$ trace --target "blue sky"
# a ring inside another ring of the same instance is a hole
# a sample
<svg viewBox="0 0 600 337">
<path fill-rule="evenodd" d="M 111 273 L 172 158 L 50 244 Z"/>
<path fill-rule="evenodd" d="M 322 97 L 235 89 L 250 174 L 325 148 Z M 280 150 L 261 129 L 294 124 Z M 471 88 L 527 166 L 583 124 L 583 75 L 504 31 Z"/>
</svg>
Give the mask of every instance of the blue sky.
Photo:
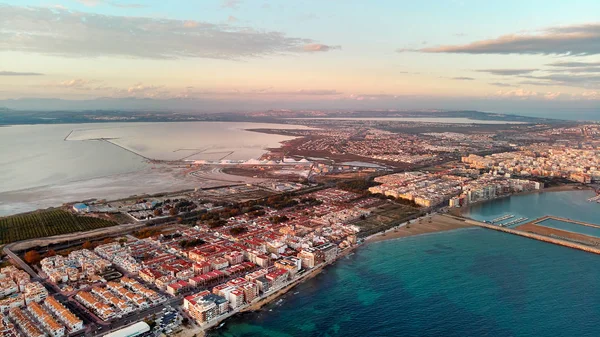
<svg viewBox="0 0 600 337">
<path fill-rule="evenodd" d="M 16 1 L 0 2 L 0 59 L 0 99 L 51 98 L 74 100 L 149 98 L 154 99 L 181 99 L 222 102 L 225 107 L 231 102 L 264 102 L 265 107 L 302 107 L 302 101 L 313 107 L 321 101 L 323 108 L 348 107 L 354 101 L 371 102 L 373 107 L 401 108 L 434 102 L 456 101 L 467 109 L 470 101 L 488 101 L 491 110 L 510 101 L 516 106 L 527 100 L 528 107 L 538 101 L 540 108 L 558 101 L 590 108 L 598 105 L 600 93 L 600 1 L 459 1 L 257 0 L 150 1 L 122 0 L 84 0 Z"/>
</svg>

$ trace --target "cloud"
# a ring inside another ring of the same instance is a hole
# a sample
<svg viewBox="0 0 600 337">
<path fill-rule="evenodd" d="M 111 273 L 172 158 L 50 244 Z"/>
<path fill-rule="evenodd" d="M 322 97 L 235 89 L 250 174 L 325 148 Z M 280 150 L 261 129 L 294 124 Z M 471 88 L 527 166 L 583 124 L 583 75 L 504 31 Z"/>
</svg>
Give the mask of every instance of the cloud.
<svg viewBox="0 0 600 337">
<path fill-rule="evenodd" d="M 335 96 L 343 94 L 343 93 L 336 90 L 324 89 L 301 89 L 293 91 L 278 91 L 271 87 L 266 88 L 240 90 L 238 89 L 222 90 L 205 90 L 193 91 L 192 88 L 188 88 L 182 93 L 175 96 L 179 97 L 208 96 Z"/>
<path fill-rule="evenodd" d="M 535 71 L 538 69 L 482 69 L 478 70 L 475 71 L 479 72 L 482 72 L 489 73 L 493 75 L 500 75 L 505 76 L 516 75 L 527 74 Z"/>
<path fill-rule="evenodd" d="M 240 0 L 221 0 L 221 7 L 226 8 L 238 9 L 242 1 Z"/>
<path fill-rule="evenodd" d="M 488 83 L 491 85 L 501 87 L 516 87 L 516 85 L 508 83 L 498 82 L 491 82 L 493 83 Z"/>
<path fill-rule="evenodd" d="M 570 62 L 557 62 L 548 64 L 548 66 L 555 67 L 589 67 L 600 66 L 600 62 L 580 62 L 572 61 Z"/>
<path fill-rule="evenodd" d="M 590 88 L 596 88 L 600 87 L 600 75 L 574 75 L 566 73 L 552 73 L 552 74 L 537 76 L 532 76 L 524 75 L 518 77 L 530 80 L 522 83 L 537 85 L 545 85 L 568 86 Z"/>
<path fill-rule="evenodd" d="M 600 73 L 600 62 L 576 62 L 556 62 L 547 65 L 553 67 L 552 71 L 557 71 L 575 73 Z"/>
<path fill-rule="evenodd" d="M 77 2 L 89 7 L 94 7 L 98 5 L 105 4 L 115 7 L 122 8 L 143 8 L 148 6 L 141 4 L 134 4 L 136 3 L 130 4 L 126 3 L 114 2 L 103 0 L 74 0 Z"/>
<path fill-rule="evenodd" d="M 154 92 L 158 90 L 163 88 L 163 86 L 145 85 L 142 83 L 138 83 L 128 88 L 127 91 L 130 94 L 134 94 L 145 93 Z"/>
<path fill-rule="evenodd" d="M 461 45 L 444 45 L 436 47 L 419 49 L 400 49 L 399 52 L 414 51 L 429 53 L 453 53 L 476 54 L 517 54 L 568 55 L 593 55 L 600 54 L 600 23 L 592 23 L 578 25 L 553 27 L 527 34 L 514 34 L 501 36 L 497 38 L 472 42 L 472 43 Z"/>
<path fill-rule="evenodd" d="M 322 44 L 312 43 L 314 44 L 310 44 L 304 45 L 303 50 L 306 52 L 323 52 L 337 49 L 341 49 L 341 47 L 339 46 L 331 46 Z"/>
<path fill-rule="evenodd" d="M 0 71 L 0 76 L 42 76 L 45 74 L 34 72 L 23 72 L 5 71 Z"/>
<path fill-rule="evenodd" d="M 228 16 L 227 22 L 232 23 L 239 21 L 239 19 L 234 16 L 230 15 L 231 16 Z"/>
<path fill-rule="evenodd" d="M 587 100 L 596 100 L 600 99 L 600 92 L 596 91 L 588 91 L 581 93 L 567 93 L 556 91 L 558 92 L 544 92 L 532 91 L 521 89 L 514 89 L 516 90 L 504 91 L 499 91 L 490 96 L 497 98 L 509 99 L 524 100 L 551 101 L 556 100 L 568 101 Z"/>
<path fill-rule="evenodd" d="M 40 85 L 35 86 L 42 87 L 50 87 L 66 89 L 81 90 L 92 90 L 94 89 L 93 85 L 102 82 L 97 80 L 87 80 L 79 78 L 75 79 L 67 80 L 65 81 L 48 83 Z"/>
<path fill-rule="evenodd" d="M 95 57 L 104 56 L 157 59 L 201 58 L 226 59 L 235 59 L 302 52 L 307 46 L 313 46 L 308 51 L 325 51 L 338 48 L 319 44 L 310 39 L 289 37 L 279 32 L 260 31 L 247 27 L 236 27 L 225 24 L 214 24 L 202 22 L 157 18 L 131 17 L 105 15 L 70 11 L 53 8 L 8 6 L 0 4 L 0 51 L 14 51 L 73 57 Z"/>
<path fill-rule="evenodd" d="M 475 80 L 475 78 L 469 77 L 453 77 L 450 79 L 457 80 L 470 81 Z"/>
<path fill-rule="evenodd" d="M 538 92 L 530 91 L 522 89 L 514 89 L 516 90 L 504 91 L 498 91 L 496 92 L 496 96 L 509 97 L 527 97 L 538 96 Z"/>
</svg>

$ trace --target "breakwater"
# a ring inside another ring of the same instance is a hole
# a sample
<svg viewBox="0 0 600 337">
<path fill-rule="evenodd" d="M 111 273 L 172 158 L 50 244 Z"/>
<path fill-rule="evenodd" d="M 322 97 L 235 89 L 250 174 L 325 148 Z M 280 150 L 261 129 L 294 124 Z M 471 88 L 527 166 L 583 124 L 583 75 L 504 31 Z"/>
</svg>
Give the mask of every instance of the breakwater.
<svg viewBox="0 0 600 337">
<path fill-rule="evenodd" d="M 555 238 L 532 233 L 509 228 L 492 225 L 470 219 L 463 219 L 466 223 L 477 226 L 503 232 L 541 241 L 584 251 L 596 254 L 600 254 L 600 248 L 593 247 L 578 243 L 574 242 L 567 241 Z M 458 217 L 451 216 L 451 217 L 458 218 Z"/>
</svg>

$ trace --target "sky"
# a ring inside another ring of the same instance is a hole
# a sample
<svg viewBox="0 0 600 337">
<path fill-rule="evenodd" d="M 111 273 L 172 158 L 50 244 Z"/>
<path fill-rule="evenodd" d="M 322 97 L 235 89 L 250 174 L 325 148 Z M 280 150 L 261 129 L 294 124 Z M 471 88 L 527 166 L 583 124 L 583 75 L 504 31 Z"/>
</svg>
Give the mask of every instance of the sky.
<svg viewBox="0 0 600 337">
<path fill-rule="evenodd" d="M 7 2 L 0 1 L 0 106 L 23 109 L 75 107 L 104 108 L 178 108 L 202 111 L 216 111 L 275 108 L 314 109 L 471 109 L 508 112 L 533 109 L 599 109 L 600 100 L 600 1 L 505 0 L 501 1 L 441 0 L 404 1 L 400 0 L 109 0 L 18 0 Z"/>
</svg>

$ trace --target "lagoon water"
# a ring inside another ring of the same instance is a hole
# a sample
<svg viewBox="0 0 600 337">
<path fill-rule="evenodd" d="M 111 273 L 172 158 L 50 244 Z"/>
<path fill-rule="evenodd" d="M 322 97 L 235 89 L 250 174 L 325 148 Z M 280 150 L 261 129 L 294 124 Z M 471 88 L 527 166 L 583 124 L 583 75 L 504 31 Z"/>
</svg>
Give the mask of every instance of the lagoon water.
<svg viewBox="0 0 600 337">
<path fill-rule="evenodd" d="M 0 192 L 5 192 L 92 178 L 139 170 L 147 166 L 143 158 L 107 142 L 94 140 L 100 138 L 113 138 L 112 142 L 141 155 L 153 159 L 174 160 L 192 156 L 188 159 L 212 159 L 225 157 L 240 160 L 258 157 L 269 147 L 277 147 L 281 141 L 292 139 L 290 137 L 246 131 L 250 128 L 303 128 L 302 126 L 250 123 L 204 122 L 191 122 L 189 123 L 112 123 L 45 125 L 20 125 L 0 128 L 0 182 Z"/>
<path fill-rule="evenodd" d="M 355 254 L 341 260 L 316 277 L 301 284 L 284 296 L 280 304 L 272 303 L 257 313 L 250 313 L 231 318 L 222 328 L 209 332 L 210 337 L 307 336 L 564 336 L 600 336 L 600 326 L 597 322 L 600 314 L 600 258 L 596 255 L 551 244 L 481 228 L 470 228 L 368 244 L 359 248 Z M 589 192 L 575 191 L 524 195 L 490 202 L 470 211 L 476 217 L 495 217 L 508 212 L 531 217 L 552 210 L 555 215 L 589 220 L 600 216 L 599 204 L 584 204 Z M 577 214 L 583 209 L 591 210 L 596 206 L 594 214 Z"/>
<path fill-rule="evenodd" d="M 174 123 L 114 123 L 21 125 L 0 127 L 0 216 L 33 210 L 41 207 L 58 206 L 65 202 L 94 198 L 114 198 L 110 192 L 99 195 L 98 189 L 114 189 L 112 179 L 117 176 L 151 170 L 152 166 L 144 158 L 167 160 L 185 159 L 194 160 L 217 160 L 223 158 L 237 160 L 244 160 L 258 157 L 270 147 L 278 147 L 280 143 L 293 137 L 246 131 L 246 129 L 265 128 L 305 128 L 304 126 L 252 123 L 204 122 Z M 147 186 L 142 182 L 128 190 L 129 194 L 120 193 L 118 198 L 137 193 L 149 193 Z M 183 189 L 173 183 L 171 190 Z M 113 144 L 98 138 L 110 138 Z M 161 189 L 151 191 L 155 193 L 166 191 Z M 157 175 L 153 180 L 163 179 Z"/>
</svg>

